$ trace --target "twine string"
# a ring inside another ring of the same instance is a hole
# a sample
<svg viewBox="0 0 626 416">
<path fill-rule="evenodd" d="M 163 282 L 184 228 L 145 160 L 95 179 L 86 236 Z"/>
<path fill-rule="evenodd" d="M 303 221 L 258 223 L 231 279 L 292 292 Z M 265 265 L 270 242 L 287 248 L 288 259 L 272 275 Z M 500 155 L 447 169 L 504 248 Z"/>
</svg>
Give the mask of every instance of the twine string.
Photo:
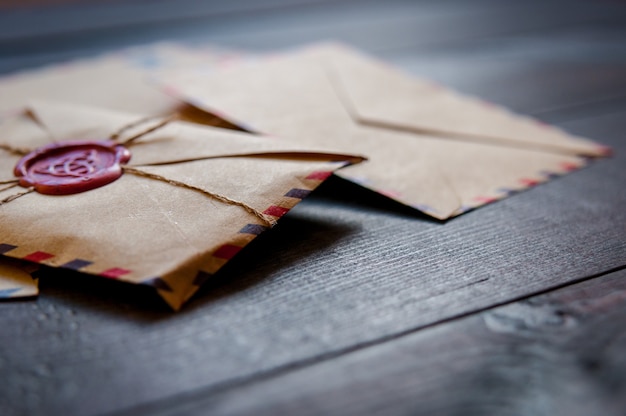
<svg viewBox="0 0 626 416">
<path fill-rule="evenodd" d="M 150 117 L 144 118 L 128 124 L 124 126 L 110 136 L 110 140 L 115 141 L 122 145 L 128 146 L 132 144 L 137 140 L 144 136 L 148 134 L 164 127 L 175 120 L 179 119 L 179 114 L 174 114 L 167 117 L 157 124 L 156 125 L 138 133 L 124 140 L 120 140 L 121 135 L 130 129 L 153 120 L 157 119 L 159 117 Z"/>
<path fill-rule="evenodd" d="M 117 141 L 122 134 L 128 130 L 142 124 L 150 121 L 156 119 L 156 117 L 154 116 L 149 116 L 151 117 L 147 117 L 139 119 L 133 122 L 131 122 L 125 125 L 120 128 L 115 132 L 110 135 L 110 140 L 115 141 Z"/>
<path fill-rule="evenodd" d="M 124 126 L 114 133 L 109 136 L 110 141 L 117 141 L 119 144 L 127 146 L 131 145 L 135 141 L 148 134 L 164 127 L 174 121 L 180 119 L 179 114 L 174 114 L 167 117 L 157 124 L 122 141 L 119 140 L 122 134 L 130 129 L 150 121 L 160 118 L 161 117 L 146 117 L 130 123 Z M 32 152 L 30 149 L 17 147 L 4 143 L 0 143 L 0 149 L 4 150 L 12 154 L 19 156 L 24 156 Z"/>
<path fill-rule="evenodd" d="M 152 179 L 157 180 L 176 186 L 195 191 L 216 200 L 226 204 L 238 206 L 242 208 L 247 212 L 253 215 L 262 221 L 266 225 L 270 227 L 276 224 L 276 221 L 268 218 L 265 214 L 243 202 L 235 200 L 219 194 L 211 192 L 201 188 L 178 181 L 170 179 L 160 175 L 155 174 L 127 166 L 122 167 L 125 172 Z"/>
<path fill-rule="evenodd" d="M 175 114 L 166 118 L 156 125 L 134 135 L 121 142 L 122 145 L 128 145 L 145 135 L 161 128 L 178 118 L 178 114 Z M 110 136 L 111 141 L 119 139 L 120 135 L 132 128 L 157 118 L 158 117 L 148 117 L 129 123 Z M 17 147 L 4 143 L 0 143 L 0 149 L 17 156 L 24 156 L 32 152 L 31 150 Z M 16 199 L 35 191 L 35 189 L 31 187 L 22 192 L 8 196 L 0 201 L 0 206 L 4 205 L 15 200 Z M 0 181 L 0 185 L 10 185 L 0 189 L 1 192 L 11 189 L 19 185 L 19 180 L 17 179 Z"/>
<path fill-rule="evenodd" d="M 128 166 L 122 166 L 125 172 L 163 182 L 200 193 L 208 197 L 226 204 L 238 206 L 259 219 L 267 226 L 271 227 L 277 223 L 258 210 L 244 203 L 213 192 L 159 175 Z M 128 124 L 124 126 L 115 132 L 109 137 L 111 141 L 115 141 L 122 145 L 127 146 L 131 145 L 137 140 L 148 134 L 164 127 L 170 123 L 180 118 L 177 113 L 167 117 L 155 125 L 144 130 L 124 140 L 120 140 L 121 136 L 130 129 L 156 119 L 158 117 L 147 117 Z M 0 206 L 8 203 L 16 199 L 35 191 L 35 189 L 31 187 L 22 192 L 8 196 L 0 201 Z M 22 156 L 31 152 L 29 150 L 23 149 L 0 143 L 0 148 L 14 154 Z M 3 191 L 19 186 L 19 180 L 13 179 L 14 180 L 0 181 L 0 185 L 10 185 L 0 190 Z"/>
<path fill-rule="evenodd" d="M 11 195 L 1 200 L 0 201 L 0 206 L 4 205 L 12 201 L 30 193 L 35 192 L 35 188 L 31 187 L 29 189 L 28 187 L 25 191 L 15 194 Z M 3 190 L 9 189 L 15 186 L 17 186 L 17 184 L 8 187 Z"/>
<path fill-rule="evenodd" d="M 6 181 L 0 182 L 0 185 L 4 185 L 9 184 L 9 185 L 0 189 L 0 192 L 4 192 L 5 191 L 13 188 L 18 186 L 19 185 L 18 180 L 14 180 L 16 181 Z"/>
</svg>

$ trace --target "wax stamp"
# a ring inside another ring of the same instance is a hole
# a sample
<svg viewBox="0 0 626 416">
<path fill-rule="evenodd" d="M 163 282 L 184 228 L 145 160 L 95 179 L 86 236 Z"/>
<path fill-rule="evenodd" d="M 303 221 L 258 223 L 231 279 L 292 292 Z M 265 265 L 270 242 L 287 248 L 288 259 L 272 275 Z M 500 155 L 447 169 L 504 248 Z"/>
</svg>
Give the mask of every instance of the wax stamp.
<svg viewBox="0 0 626 416">
<path fill-rule="evenodd" d="M 113 141 L 93 141 L 85 140 L 53 143 L 41 147 L 24 156 L 17 164 L 14 170 L 14 175 L 20 179 L 20 185 L 24 187 L 33 187 L 38 193 L 53 195 L 64 195 L 87 191 L 105 185 L 114 181 L 122 175 L 122 164 L 129 162 L 131 154 L 129 150 Z"/>
</svg>

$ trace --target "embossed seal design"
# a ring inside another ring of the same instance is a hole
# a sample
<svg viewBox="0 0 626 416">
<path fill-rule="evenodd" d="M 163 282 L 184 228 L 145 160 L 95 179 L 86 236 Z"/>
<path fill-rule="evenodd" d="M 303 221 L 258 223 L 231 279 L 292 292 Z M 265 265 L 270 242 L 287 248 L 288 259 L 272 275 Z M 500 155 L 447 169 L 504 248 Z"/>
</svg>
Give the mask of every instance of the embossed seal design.
<svg viewBox="0 0 626 416">
<path fill-rule="evenodd" d="M 78 193 L 101 187 L 118 179 L 123 174 L 122 165 L 130 160 L 131 155 L 129 150 L 123 146 L 111 140 L 95 141 L 85 140 L 83 141 L 67 141 L 54 143 L 40 147 L 20 159 L 14 169 L 15 176 L 19 178 L 19 184 L 23 187 L 32 187 L 39 193 L 51 195 L 64 195 Z"/>
</svg>

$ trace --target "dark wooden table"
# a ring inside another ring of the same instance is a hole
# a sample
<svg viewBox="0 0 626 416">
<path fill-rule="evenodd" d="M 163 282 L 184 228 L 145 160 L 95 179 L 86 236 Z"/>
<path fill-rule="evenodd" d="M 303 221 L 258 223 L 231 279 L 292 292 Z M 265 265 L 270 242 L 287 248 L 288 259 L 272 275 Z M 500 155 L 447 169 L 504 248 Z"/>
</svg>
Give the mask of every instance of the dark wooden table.
<svg viewBox="0 0 626 416">
<path fill-rule="evenodd" d="M 171 313 L 153 298 L 137 301 L 140 289 L 63 273 L 45 272 L 41 282 L 43 295 L 36 301 L 0 303 L 0 415 L 294 414 L 527 415 L 626 415 L 626 20 L 626 4 L 619 1 L 546 0 L 542 1 L 467 0 L 379 1 L 266 0 L 194 1 L 58 1 L 43 7 L 35 2 L 0 2 L 0 72 L 4 73 L 164 39 L 265 51 L 326 39 L 343 40 L 419 74 L 615 147 L 615 156 L 564 177 L 441 224 L 397 207 L 385 199 L 334 179 L 287 215 L 278 227 L 251 245 L 179 313 Z"/>
</svg>

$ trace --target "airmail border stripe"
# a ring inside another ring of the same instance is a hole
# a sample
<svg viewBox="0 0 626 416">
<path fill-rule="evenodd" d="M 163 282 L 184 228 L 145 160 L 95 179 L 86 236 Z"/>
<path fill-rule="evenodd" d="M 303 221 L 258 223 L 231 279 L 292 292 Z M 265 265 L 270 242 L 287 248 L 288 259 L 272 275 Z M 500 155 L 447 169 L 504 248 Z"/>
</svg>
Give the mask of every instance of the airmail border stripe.
<svg viewBox="0 0 626 416">
<path fill-rule="evenodd" d="M 120 268 L 114 267 L 116 268 L 111 268 L 104 271 L 99 274 L 100 276 L 109 278 L 116 279 L 122 276 L 130 273 L 131 271 L 126 269 Z"/>
<path fill-rule="evenodd" d="M 60 267 L 78 271 L 82 268 L 92 264 L 92 262 L 86 260 L 80 259 L 75 259 L 60 266 Z"/>
<path fill-rule="evenodd" d="M 282 217 L 291 209 L 274 205 L 268 208 L 264 211 L 263 212 L 264 214 L 276 217 Z"/>
<path fill-rule="evenodd" d="M 55 255 L 53 254 L 41 251 L 37 251 L 21 256 L 14 256 L 16 258 L 36 263 L 45 263 L 46 261 L 55 257 Z M 58 267 L 77 271 L 94 263 L 87 260 L 77 258 L 61 265 Z M 105 270 L 97 275 L 104 277 L 115 279 L 127 274 L 131 273 L 131 270 L 116 267 Z M 0 243 L 0 256 L 18 248 L 18 246 L 4 243 Z"/>
<path fill-rule="evenodd" d="M 248 241 L 243 242 L 243 245 L 225 244 L 214 251 L 212 256 L 218 259 L 228 261 L 241 251 L 254 237 Z M 152 277 L 139 283 L 164 291 L 173 292 L 172 287 L 162 277 Z M 23 256 L 10 256 L 25 260 L 40 263 L 55 257 L 54 254 L 41 251 L 36 251 Z M 113 279 L 117 279 L 133 271 L 118 267 L 113 267 L 98 273 L 87 273 Z M 95 263 L 93 261 L 77 258 L 57 267 L 78 271 Z M 246 234 L 257 236 L 271 228 L 263 225 L 250 223 L 246 225 L 238 231 L 238 234 Z M 289 212 L 290 208 L 273 205 L 264 210 L 264 214 L 280 218 Z M 301 200 L 310 194 L 311 190 L 299 188 L 292 188 L 283 196 Z M 334 171 L 316 171 L 307 175 L 304 179 L 322 182 L 332 175 Z M 214 274 L 201 270 L 197 274 L 193 282 L 194 286 L 200 286 Z M 6 243 L 0 243 L 0 256 L 18 248 L 18 246 Z M 312 188 L 318 187 L 317 182 Z"/>
<path fill-rule="evenodd" d="M 573 171 L 585 167 L 585 164 L 577 164 L 568 162 L 559 163 L 560 172 L 556 172 L 544 170 L 538 172 L 539 178 L 519 178 L 518 183 L 522 186 L 519 188 L 499 188 L 495 190 L 498 195 L 484 195 L 478 196 L 472 199 L 479 205 L 476 206 L 462 207 L 459 213 L 463 213 L 482 205 L 491 203 L 506 197 L 514 195 L 527 189 L 567 174 Z"/>
<path fill-rule="evenodd" d="M 242 245 L 226 244 L 219 247 L 213 254 L 214 257 L 228 261 L 241 251 L 252 239 Z M 249 234 L 257 236 L 270 229 L 270 227 L 251 223 L 246 225 L 238 231 L 238 234 Z M 283 195 L 284 196 L 301 200 L 308 196 L 313 190 L 298 188 L 293 188 Z M 291 209 L 274 205 L 272 205 L 262 212 L 267 215 L 274 216 L 279 218 L 285 215 Z M 200 286 L 213 276 L 214 273 L 200 270 L 197 274 L 193 282 L 194 286 Z M 306 176 L 305 179 L 312 179 L 318 181 L 323 181 L 332 175 L 333 171 L 315 171 Z"/>
<path fill-rule="evenodd" d="M 294 188 L 285 194 L 286 197 L 296 198 L 299 199 L 303 199 L 308 196 L 311 192 L 310 190 L 301 189 L 297 188 Z"/>
<path fill-rule="evenodd" d="M 36 252 L 31 253 L 21 258 L 24 260 L 30 261 L 38 263 L 49 259 L 55 256 L 52 254 L 40 251 L 36 251 Z"/>
<path fill-rule="evenodd" d="M 244 234 L 261 235 L 260 234 L 269 229 L 269 227 L 258 224 L 248 224 L 242 228 L 239 232 L 239 233 Z"/>
<path fill-rule="evenodd" d="M 18 247 L 13 245 L 7 244 L 0 244 L 0 254 L 4 254 L 16 248 Z"/>
<path fill-rule="evenodd" d="M 315 171 L 308 175 L 305 179 L 316 180 L 324 181 L 325 180 L 330 177 L 333 173 L 333 171 Z"/>
<path fill-rule="evenodd" d="M 222 259 L 226 259 L 228 260 L 235 256 L 243 247 L 230 244 L 225 244 L 221 246 L 213 253 L 213 257 L 217 257 Z"/>
</svg>

